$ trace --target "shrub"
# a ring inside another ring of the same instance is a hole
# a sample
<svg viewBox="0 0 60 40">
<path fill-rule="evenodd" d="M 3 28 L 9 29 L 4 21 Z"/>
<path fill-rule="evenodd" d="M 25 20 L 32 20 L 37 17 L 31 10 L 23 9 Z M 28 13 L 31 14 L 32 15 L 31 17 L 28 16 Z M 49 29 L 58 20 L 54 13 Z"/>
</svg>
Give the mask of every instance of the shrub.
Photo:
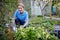
<svg viewBox="0 0 60 40">
<path fill-rule="evenodd" d="M 26 28 L 22 28 L 18 29 L 16 33 L 15 34 L 15 40 L 58 40 L 58 38 L 49 34 L 47 31 L 48 30 L 46 30 L 42 27 L 28 27 Z"/>
<path fill-rule="evenodd" d="M 54 30 L 54 24 L 52 20 L 50 19 L 44 19 L 41 17 L 37 17 L 35 18 L 31 21 L 29 26 L 38 27 L 36 26 L 40 27 L 44 27 L 46 29 L 50 30 Z"/>
</svg>

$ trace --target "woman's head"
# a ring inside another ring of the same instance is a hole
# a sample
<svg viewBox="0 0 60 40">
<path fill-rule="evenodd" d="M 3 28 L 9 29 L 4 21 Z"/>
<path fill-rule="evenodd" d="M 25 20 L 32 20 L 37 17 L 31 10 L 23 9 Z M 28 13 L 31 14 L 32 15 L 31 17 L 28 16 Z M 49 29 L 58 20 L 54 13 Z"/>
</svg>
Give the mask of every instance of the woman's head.
<svg viewBox="0 0 60 40">
<path fill-rule="evenodd" d="M 18 10 L 22 13 L 24 10 L 24 5 L 22 3 L 18 3 Z"/>
</svg>

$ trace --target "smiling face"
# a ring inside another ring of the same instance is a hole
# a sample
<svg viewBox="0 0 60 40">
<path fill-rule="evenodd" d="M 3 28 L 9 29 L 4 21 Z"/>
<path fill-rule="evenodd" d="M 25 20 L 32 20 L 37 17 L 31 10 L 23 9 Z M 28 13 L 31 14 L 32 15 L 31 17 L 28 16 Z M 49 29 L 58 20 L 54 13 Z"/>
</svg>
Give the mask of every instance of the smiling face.
<svg viewBox="0 0 60 40">
<path fill-rule="evenodd" d="M 18 10 L 22 13 L 23 13 L 24 9 L 23 7 L 19 5 L 18 8 Z"/>
</svg>

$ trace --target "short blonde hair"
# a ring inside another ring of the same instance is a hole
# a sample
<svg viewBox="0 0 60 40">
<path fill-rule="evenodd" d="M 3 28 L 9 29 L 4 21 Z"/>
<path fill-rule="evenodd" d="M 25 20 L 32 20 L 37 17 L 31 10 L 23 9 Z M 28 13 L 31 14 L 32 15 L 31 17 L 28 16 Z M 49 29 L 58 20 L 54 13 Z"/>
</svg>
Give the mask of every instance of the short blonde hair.
<svg viewBox="0 0 60 40">
<path fill-rule="evenodd" d="M 24 9 L 24 4 L 22 3 L 18 3 L 18 6 L 22 6 Z"/>
</svg>

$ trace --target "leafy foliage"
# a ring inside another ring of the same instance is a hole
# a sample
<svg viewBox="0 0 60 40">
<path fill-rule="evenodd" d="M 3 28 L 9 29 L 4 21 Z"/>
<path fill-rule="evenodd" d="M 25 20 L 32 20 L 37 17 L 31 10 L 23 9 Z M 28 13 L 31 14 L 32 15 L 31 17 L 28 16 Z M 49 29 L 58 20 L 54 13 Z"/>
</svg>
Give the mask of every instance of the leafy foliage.
<svg viewBox="0 0 60 40">
<path fill-rule="evenodd" d="M 51 32 L 54 28 L 54 24 L 52 20 L 50 19 L 42 19 L 44 18 L 37 16 L 39 17 L 36 17 L 30 22 L 29 27 L 25 28 L 18 28 L 16 33 L 15 34 L 15 40 L 58 40 L 58 38 L 53 35 L 50 35 L 48 31 L 49 30 L 51 30 Z"/>
<path fill-rule="evenodd" d="M 55 22 L 54 20 L 54 24 L 60 25 L 60 20 L 58 21 L 57 19 Z"/>
<path fill-rule="evenodd" d="M 50 19 L 44 19 L 41 17 L 37 17 L 35 18 L 30 22 L 30 26 L 37 27 L 44 27 L 45 29 L 52 30 L 54 29 L 54 24 L 52 20 Z"/>
<path fill-rule="evenodd" d="M 46 30 L 42 27 L 29 27 L 25 28 L 22 28 L 18 29 L 16 33 L 15 34 L 15 40 L 58 40 L 58 38 L 53 35 L 51 35 L 46 31 L 48 30 Z"/>
</svg>

